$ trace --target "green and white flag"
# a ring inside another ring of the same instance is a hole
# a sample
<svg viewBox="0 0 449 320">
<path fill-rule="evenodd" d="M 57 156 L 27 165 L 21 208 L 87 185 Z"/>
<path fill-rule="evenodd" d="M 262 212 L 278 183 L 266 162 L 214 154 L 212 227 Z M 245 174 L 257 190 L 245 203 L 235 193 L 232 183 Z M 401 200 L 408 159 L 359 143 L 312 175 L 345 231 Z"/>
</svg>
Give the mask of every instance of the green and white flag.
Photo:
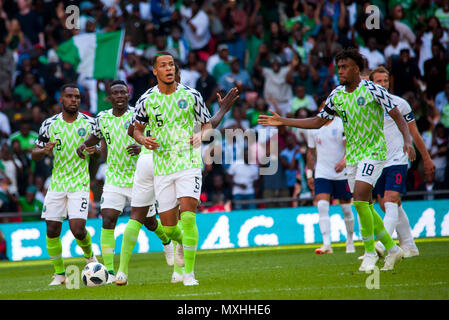
<svg viewBox="0 0 449 320">
<path fill-rule="evenodd" d="M 102 33 L 87 33 L 74 36 L 69 40 L 61 44 L 56 51 L 57 54 L 62 61 L 72 64 L 77 72 L 82 76 L 87 78 L 104 79 L 113 79 L 116 77 L 121 57 L 124 35 L 124 30 L 119 31 Z"/>
</svg>

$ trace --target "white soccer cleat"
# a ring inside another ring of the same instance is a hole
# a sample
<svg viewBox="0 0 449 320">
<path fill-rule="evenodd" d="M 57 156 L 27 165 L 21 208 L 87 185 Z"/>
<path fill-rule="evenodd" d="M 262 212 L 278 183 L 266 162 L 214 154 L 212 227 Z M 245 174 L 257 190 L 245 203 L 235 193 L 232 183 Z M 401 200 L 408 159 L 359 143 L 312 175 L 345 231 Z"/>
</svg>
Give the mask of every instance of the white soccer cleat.
<svg viewBox="0 0 449 320">
<path fill-rule="evenodd" d="M 176 247 L 175 254 L 174 254 L 177 266 L 182 267 L 184 266 L 184 258 L 183 245 L 179 243 L 178 243 Z"/>
<path fill-rule="evenodd" d="M 51 283 L 50 282 L 49 286 L 53 286 L 62 285 L 66 283 L 66 276 L 62 274 L 54 274 Z"/>
<path fill-rule="evenodd" d="M 363 256 L 363 260 L 361 265 L 359 269 L 359 271 L 364 272 L 368 272 L 373 271 L 379 258 L 377 254 L 371 255 L 366 254 Z"/>
<path fill-rule="evenodd" d="M 92 253 L 92 256 L 89 258 L 84 258 L 86 259 L 86 263 L 88 264 L 94 262 L 98 262 L 98 261 L 95 255 Z"/>
<path fill-rule="evenodd" d="M 404 258 L 409 258 L 419 256 L 419 252 L 418 248 L 404 248 L 406 247 L 402 248 L 404 252 Z"/>
<path fill-rule="evenodd" d="M 127 280 L 127 275 L 122 272 L 118 272 L 116 277 L 115 278 L 115 284 L 119 286 L 122 286 L 127 285 L 128 281 Z"/>
<path fill-rule="evenodd" d="M 171 279 L 171 283 L 176 283 L 183 282 L 183 275 L 178 273 L 179 272 L 173 272 Z"/>
<path fill-rule="evenodd" d="M 378 240 L 375 244 L 375 249 L 378 255 L 383 258 L 384 256 L 385 258 L 385 248 L 383 244 L 379 241 Z"/>
<path fill-rule="evenodd" d="M 324 246 L 323 244 L 323 246 L 315 250 L 315 254 L 319 255 L 326 254 L 332 254 L 333 252 L 332 248 L 329 246 Z"/>
<path fill-rule="evenodd" d="M 173 241 L 169 240 L 171 241 L 167 244 L 163 246 L 165 256 L 168 266 L 173 266 L 174 264 L 174 250 Z"/>
<path fill-rule="evenodd" d="M 106 283 L 107 284 L 112 284 L 116 282 L 116 279 L 114 274 L 108 273 L 108 279 Z"/>
<path fill-rule="evenodd" d="M 358 260 L 363 260 L 365 256 L 365 252 L 364 254 L 358 257 Z"/>
<path fill-rule="evenodd" d="M 183 278 L 183 282 L 184 286 L 192 286 L 199 285 L 199 283 L 195 278 L 194 276 L 194 272 L 190 272 L 192 273 L 184 273 Z"/>
<path fill-rule="evenodd" d="M 354 253 L 356 252 L 355 247 L 353 242 L 346 242 L 346 253 Z"/>
<path fill-rule="evenodd" d="M 385 258 L 385 263 L 383 268 L 380 269 L 383 271 L 390 271 L 394 269 L 394 267 L 395 263 L 401 260 L 404 256 L 404 252 L 399 246 L 398 249 L 395 253 L 389 253 Z"/>
</svg>

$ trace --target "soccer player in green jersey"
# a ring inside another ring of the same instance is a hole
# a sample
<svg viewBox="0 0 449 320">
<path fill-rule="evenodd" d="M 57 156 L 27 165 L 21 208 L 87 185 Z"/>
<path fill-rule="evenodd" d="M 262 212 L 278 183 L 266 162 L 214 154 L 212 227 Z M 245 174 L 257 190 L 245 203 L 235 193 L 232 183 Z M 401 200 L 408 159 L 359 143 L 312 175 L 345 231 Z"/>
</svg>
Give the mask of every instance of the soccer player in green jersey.
<svg viewBox="0 0 449 320">
<path fill-rule="evenodd" d="M 60 236 L 63 220 L 68 216 L 70 229 L 75 238 L 77 243 L 82 249 L 88 263 L 97 261 L 92 250 L 91 237 L 85 226 L 88 213 L 90 178 L 88 169 L 89 157 L 82 159 L 76 155 L 76 147 L 92 132 L 95 125 L 94 119 L 79 112 L 79 108 L 81 96 L 78 87 L 74 84 L 67 84 L 62 86 L 59 101 L 62 106 L 62 112 L 47 119 L 42 123 L 36 145 L 32 152 L 32 159 L 36 161 L 42 160 L 44 156 L 53 153 L 54 161 L 50 185 L 44 200 L 42 216 L 46 221 L 47 236 L 46 237 L 47 249 L 55 270 L 55 274 L 50 286 L 64 284 L 66 280 L 64 263 L 62 257 L 62 246 Z M 95 152 L 95 147 L 86 150 L 90 156 Z"/>
<path fill-rule="evenodd" d="M 145 198 L 144 193 L 132 194 L 133 184 L 138 156 L 141 151 L 141 146 L 131 137 L 127 134 L 128 128 L 132 124 L 133 112 L 128 106 L 129 93 L 127 84 L 120 80 L 115 80 L 110 83 L 108 100 L 113 104 L 112 109 L 100 112 L 97 116 L 95 129 L 90 135 L 85 142 L 78 147 L 77 152 L 81 159 L 85 157 L 83 153 L 86 147 L 94 146 L 102 139 L 106 140 L 107 152 L 107 161 L 106 178 L 101 199 L 101 212 L 103 223 L 101 233 L 101 246 L 104 263 L 109 273 L 108 283 L 115 283 L 114 268 L 114 254 L 115 244 L 114 231 L 118 217 L 122 213 L 127 198 L 131 203 L 145 200 L 151 202 L 143 206 L 144 214 L 143 224 L 150 230 L 154 232 L 162 241 L 168 264 L 173 266 L 173 244 L 165 234 L 160 223 L 156 218 L 155 203 L 149 197 Z"/>
<path fill-rule="evenodd" d="M 239 97 L 237 88 L 232 88 L 223 99 L 218 95 L 220 110 L 211 118 L 208 110 L 200 94 L 196 90 L 183 85 L 175 81 L 175 63 L 173 57 L 168 53 L 159 53 L 153 61 L 153 72 L 158 82 L 157 86 L 150 89 L 139 99 L 136 105 L 136 117 L 134 133 L 135 140 L 147 148 L 153 150 L 154 176 L 154 186 L 157 200 L 159 204 L 159 213 L 164 230 L 169 237 L 182 246 L 176 247 L 183 249 L 185 272 L 183 276 L 183 284 L 187 286 L 199 285 L 194 275 L 194 267 L 198 238 L 198 231 L 196 223 L 196 211 L 201 190 L 202 179 L 201 175 L 202 161 L 200 150 L 194 147 L 190 142 L 193 135 L 195 125 L 200 124 L 202 131 L 216 128 L 225 114 Z M 152 137 L 145 136 L 144 131 L 148 124 Z M 178 226 L 178 212 L 180 212 L 180 219 L 183 230 Z"/>
<path fill-rule="evenodd" d="M 382 242 L 388 252 L 383 270 L 392 270 L 396 262 L 402 259 L 404 253 L 400 247 L 396 245 L 385 228 L 382 219 L 373 207 L 372 190 L 383 169 L 386 159 L 386 144 L 384 134 L 384 111 L 388 113 L 395 122 L 400 130 L 404 141 L 404 150 L 408 155 L 411 161 L 415 161 L 415 154 L 410 135 L 406 122 L 394 104 L 391 96 L 384 88 L 371 82 L 360 78 L 360 72 L 363 68 L 363 57 L 353 48 L 344 50 L 335 57 L 338 69 L 338 74 L 341 85 L 334 89 L 327 99 L 323 110 L 316 117 L 301 119 L 291 119 L 283 118 L 276 114 L 272 116 L 260 115 L 258 122 L 265 126 L 277 126 L 284 125 L 307 129 L 315 129 L 321 127 L 337 115 L 343 120 L 344 128 L 347 141 L 346 148 L 346 158 L 348 181 L 354 200 L 354 205 L 359 215 L 362 237 L 366 253 L 358 271 L 372 271 L 379 258 L 374 247 L 375 243 L 374 236 Z"/>
</svg>

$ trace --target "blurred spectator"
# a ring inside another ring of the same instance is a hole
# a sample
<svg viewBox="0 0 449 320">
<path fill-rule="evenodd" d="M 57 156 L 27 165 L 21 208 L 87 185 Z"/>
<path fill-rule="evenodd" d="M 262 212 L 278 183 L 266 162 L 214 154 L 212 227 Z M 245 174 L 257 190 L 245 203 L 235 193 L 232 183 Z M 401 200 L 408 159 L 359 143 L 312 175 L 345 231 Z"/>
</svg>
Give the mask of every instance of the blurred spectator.
<svg viewBox="0 0 449 320">
<path fill-rule="evenodd" d="M 397 62 L 394 62 L 392 66 L 392 70 L 391 74 L 392 78 L 392 90 L 395 95 L 402 96 L 405 92 L 410 91 L 415 91 L 419 89 L 418 81 L 420 78 L 420 72 L 416 63 L 416 62 L 410 59 L 410 51 L 407 49 L 402 49 L 400 52 L 400 57 Z"/>
<path fill-rule="evenodd" d="M 220 78 L 219 82 L 221 89 L 227 92 L 234 87 L 237 87 L 239 90 L 240 99 L 244 99 L 246 92 L 253 89 L 253 85 L 252 85 L 250 77 L 247 71 L 240 68 L 239 58 L 235 57 L 230 62 L 231 71 L 225 74 Z"/>
<path fill-rule="evenodd" d="M 291 111 L 292 89 L 290 84 L 286 82 L 286 77 L 288 72 L 295 67 L 294 62 L 290 65 L 282 67 L 281 62 L 279 58 L 273 58 L 271 61 L 271 68 L 261 67 L 259 63 L 261 50 L 259 54 L 255 61 L 254 67 L 256 71 L 261 73 L 265 80 L 263 90 L 264 97 L 268 102 L 272 98 L 279 109 L 282 116 L 284 116 Z"/>
<path fill-rule="evenodd" d="M 192 88 L 195 88 L 197 81 L 200 77 L 200 73 L 198 72 L 197 67 L 198 57 L 197 52 L 192 51 L 188 53 L 187 59 L 187 63 L 182 67 L 180 71 L 181 83 L 182 84 Z"/>
<path fill-rule="evenodd" d="M 434 42 L 432 45 L 432 52 L 433 56 L 431 59 L 424 61 L 424 80 L 428 83 L 434 82 L 432 86 L 427 88 L 426 92 L 429 97 L 434 98 L 437 93 L 443 90 L 444 84 L 446 80 L 446 68 L 448 61 L 444 56 L 444 47 L 438 42 Z"/>
<path fill-rule="evenodd" d="M 196 88 L 203 98 L 208 108 L 216 98 L 217 91 L 217 82 L 213 76 L 208 73 L 206 65 L 206 61 L 202 60 L 198 60 L 197 65 L 197 70 L 200 76 L 196 82 L 195 88 Z"/>
<path fill-rule="evenodd" d="M 23 194 L 27 186 L 31 184 L 32 178 L 32 173 L 31 161 L 29 157 L 24 153 L 21 147 L 19 140 L 12 140 L 11 143 L 13 160 L 17 168 L 19 168 L 17 175 L 18 186 L 19 194 Z"/>
<path fill-rule="evenodd" d="M 22 101 L 26 103 L 30 102 L 33 96 L 33 94 L 32 87 L 35 82 L 35 78 L 33 74 L 29 72 L 24 75 L 23 83 L 22 83 L 15 87 L 13 93 L 19 96 Z"/>
<path fill-rule="evenodd" d="M 207 15 L 201 8 L 204 0 L 189 0 L 184 2 L 186 7 L 181 11 L 182 19 L 181 24 L 184 30 L 184 37 L 188 42 L 192 50 L 201 50 L 206 51 L 206 47 L 211 37 L 209 29 L 209 19 Z"/>
<path fill-rule="evenodd" d="M 9 187 L 10 182 L 9 180 L 5 175 L 3 171 L 0 171 L 0 212 L 17 212 L 18 208 L 16 204 L 18 201 L 16 195 L 10 192 Z M 19 222 L 22 220 L 18 217 L 12 217 L 14 218 L 9 218 L 9 222 Z"/>
<path fill-rule="evenodd" d="M 303 108 L 304 108 L 310 111 L 316 111 L 317 107 L 316 103 L 314 99 L 311 95 L 306 94 L 306 90 L 304 85 L 300 84 L 295 87 L 295 95 L 292 101 L 292 105 L 291 112 L 287 115 L 292 116 L 296 113 L 298 109 Z"/>
<path fill-rule="evenodd" d="M 36 199 L 37 188 L 33 185 L 29 185 L 26 190 L 25 196 L 19 197 L 19 207 L 22 214 L 22 221 L 40 221 L 40 215 L 32 216 L 24 216 L 23 213 L 42 213 L 43 203 Z"/>
<path fill-rule="evenodd" d="M 210 201 L 214 202 L 214 197 L 218 197 L 216 199 L 217 202 L 223 202 L 218 205 L 223 205 L 223 206 L 227 205 L 230 206 L 230 203 L 232 199 L 232 191 L 225 185 L 224 176 L 219 174 L 215 174 L 212 179 L 213 183 L 212 187 L 211 188 L 209 192 L 208 190 L 207 197 L 208 201 Z M 214 203 L 215 206 L 218 203 Z"/>
<path fill-rule="evenodd" d="M 244 131 L 249 129 L 250 125 L 248 120 L 245 120 L 244 115 L 242 111 L 242 109 L 239 105 L 235 105 L 232 109 L 232 118 L 228 119 L 229 120 L 224 121 L 222 131 L 223 134 L 225 129 L 240 129 Z"/>
<path fill-rule="evenodd" d="M 246 119 L 248 119 L 250 127 L 252 128 L 258 125 L 258 117 L 262 114 L 268 114 L 268 106 L 264 99 L 262 97 L 258 97 L 255 103 L 254 108 L 249 108 L 249 103 L 246 103 L 245 106 L 243 113 L 245 115 L 246 113 Z"/>
<path fill-rule="evenodd" d="M 405 41 L 400 41 L 400 36 L 398 31 L 394 30 L 393 30 L 390 35 L 390 42 L 386 47 L 384 50 L 384 58 L 390 61 L 387 65 L 391 66 L 391 61 L 394 60 L 399 59 L 400 54 L 401 50 L 406 49 L 408 49 L 411 57 L 415 57 L 415 54 L 409 43 Z"/>
<path fill-rule="evenodd" d="M 435 16 L 437 17 L 441 24 L 443 28 L 449 28 L 449 0 L 443 0 L 440 7 L 435 11 Z"/>
<path fill-rule="evenodd" d="M 132 106 L 134 106 L 138 98 L 151 86 L 151 82 L 154 77 L 142 60 L 143 60 L 141 56 L 134 53 L 130 53 L 128 57 L 129 65 L 130 68 L 128 77 L 127 78 L 128 83 L 132 85 L 132 94 L 129 103 Z"/>
<path fill-rule="evenodd" d="M 17 13 L 16 18 L 19 22 L 22 30 L 24 34 L 30 41 L 33 46 L 38 43 L 44 47 L 45 47 L 44 37 L 42 21 L 38 14 L 33 10 L 31 8 L 32 4 L 32 0 L 17 0 L 17 4 L 19 9 L 18 15 Z"/>
<path fill-rule="evenodd" d="M 173 47 L 169 48 L 167 45 L 167 39 L 165 35 L 160 33 L 155 36 L 155 39 L 154 46 L 148 48 L 145 52 L 144 57 L 150 61 L 153 61 L 154 58 L 157 53 L 162 52 L 168 52 L 173 55 L 174 59 L 179 59 L 179 56 L 177 50 Z"/>
<path fill-rule="evenodd" d="M 229 47 L 225 44 L 220 44 L 217 48 L 217 52 L 208 59 L 206 67 L 209 74 L 211 74 L 218 82 L 223 74 L 231 71 L 230 65 L 230 61 L 231 61 L 233 57 L 229 55 Z"/>
<path fill-rule="evenodd" d="M 444 182 L 446 177 L 445 176 L 448 158 L 449 137 L 448 136 L 447 131 L 441 123 L 438 123 L 435 128 L 435 135 L 433 138 L 432 146 L 430 155 L 436 166 L 435 173 L 435 181 L 440 182 Z"/>
<path fill-rule="evenodd" d="M 438 111 L 441 118 L 441 123 L 446 127 L 444 128 L 449 128 L 449 81 L 446 81 L 444 85 L 444 90 L 438 93 L 435 98 L 435 106 Z"/>
<path fill-rule="evenodd" d="M 9 180 L 10 184 L 9 185 L 9 189 L 11 193 L 16 194 L 18 193 L 18 175 L 21 171 L 20 163 L 17 163 L 14 159 L 7 141 L 2 143 L 0 153 L 0 167 L 3 167 L 5 174 Z"/>
<path fill-rule="evenodd" d="M 390 14 L 394 22 L 394 25 L 395 29 L 399 32 L 400 39 L 398 40 L 402 41 L 406 41 L 410 43 L 410 44 L 414 44 L 416 39 L 415 35 L 409 26 L 405 23 L 401 22 L 404 18 L 405 17 L 404 12 L 402 5 L 398 4 L 394 6 L 393 6 Z"/>
<path fill-rule="evenodd" d="M 0 110 L 0 140 L 5 139 L 3 138 L 8 138 L 11 133 L 11 129 L 8 117 L 2 112 Z"/>
<path fill-rule="evenodd" d="M 447 199 L 447 196 L 439 194 L 435 195 L 434 195 L 429 192 L 447 189 L 447 182 L 445 181 L 437 181 L 435 180 L 435 176 L 436 172 L 426 172 L 424 175 L 424 182 L 418 185 L 416 191 L 425 191 L 429 193 L 429 194 L 421 195 L 423 196 L 414 197 L 414 200 L 424 200 Z"/>
<path fill-rule="evenodd" d="M 174 51 L 174 57 L 177 57 L 183 64 L 187 62 L 187 55 L 189 51 L 189 45 L 186 39 L 182 35 L 182 28 L 178 24 L 174 24 L 171 28 L 171 34 L 167 38 L 167 51 L 171 53 Z M 160 51 L 165 51 L 164 49 Z"/>
<path fill-rule="evenodd" d="M 232 190 L 233 200 L 251 200 L 255 199 L 255 185 L 259 177 L 259 168 L 255 165 L 249 163 L 248 151 L 246 148 L 244 151 L 243 163 L 239 161 L 232 163 L 228 170 L 228 173 L 232 178 L 233 189 Z M 236 210 L 247 209 L 255 209 L 257 205 L 253 204 L 234 204 L 233 208 Z"/>
<path fill-rule="evenodd" d="M 290 196 L 292 196 L 294 191 L 295 184 L 297 183 L 297 172 L 301 169 L 299 165 L 302 157 L 299 147 L 296 142 L 295 137 L 291 135 L 287 137 L 286 143 L 286 147 L 280 154 L 280 161 L 285 171 L 286 179 L 286 184 L 289 190 Z"/>
<path fill-rule="evenodd" d="M 21 125 L 20 126 L 20 130 L 13 133 L 10 135 L 9 139 L 11 143 L 16 140 L 19 141 L 22 151 L 27 154 L 31 154 L 31 150 L 34 148 L 36 140 L 37 140 L 38 134 L 37 132 L 31 130 L 31 126 L 29 122 L 27 121 L 22 121 Z"/>
<path fill-rule="evenodd" d="M 11 89 L 12 81 L 12 77 L 15 71 L 15 64 L 13 54 L 11 50 L 7 46 L 3 39 L 0 39 L 0 94 L 9 94 Z"/>
<path fill-rule="evenodd" d="M 304 64 L 300 64 L 294 68 L 294 72 L 289 72 L 286 79 L 289 84 L 295 89 L 298 85 L 302 85 L 305 87 L 306 93 L 313 96 L 318 93 L 318 88 L 317 90 L 318 84 L 320 79 L 317 71 L 313 65 Z"/>
<path fill-rule="evenodd" d="M 366 47 L 360 46 L 359 51 L 368 61 L 368 68 L 373 69 L 380 65 L 385 65 L 386 61 L 384 56 L 377 48 L 377 42 L 375 38 L 371 36 L 368 40 L 367 45 Z"/>
</svg>

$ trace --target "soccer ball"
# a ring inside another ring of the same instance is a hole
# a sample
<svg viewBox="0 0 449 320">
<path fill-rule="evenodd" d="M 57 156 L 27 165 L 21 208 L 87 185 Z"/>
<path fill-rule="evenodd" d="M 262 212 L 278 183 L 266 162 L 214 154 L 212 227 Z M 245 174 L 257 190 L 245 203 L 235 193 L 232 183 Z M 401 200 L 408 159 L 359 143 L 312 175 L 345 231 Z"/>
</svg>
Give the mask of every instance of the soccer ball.
<svg viewBox="0 0 449 320">
<path fill-rule="evenodd" d="M 103 264 L 96 262 L 91 262 L 86 265 L 82 271 L 82 280 L 85 286 L 91 287 L 94 286 L 101 286 L 107 283 L 108 278 L 109 274 L 106 268 Z"/>
</svg>

